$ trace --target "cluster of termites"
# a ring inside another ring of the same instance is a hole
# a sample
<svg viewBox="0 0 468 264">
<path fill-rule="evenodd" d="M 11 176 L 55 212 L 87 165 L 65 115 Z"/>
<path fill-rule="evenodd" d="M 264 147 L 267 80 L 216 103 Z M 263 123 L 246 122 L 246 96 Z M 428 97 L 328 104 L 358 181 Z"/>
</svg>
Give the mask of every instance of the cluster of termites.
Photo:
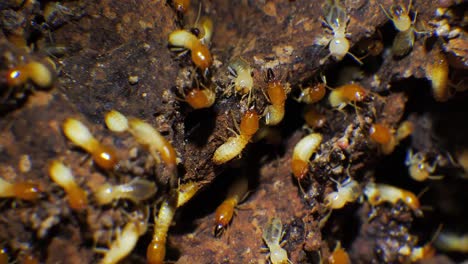
<svg viewBox="0 0 468 264">
<path fill-rule="evenodd" d="M 113 236 L 108 248 L 100 259 L 100 263 L 117 263 L 132 252 L 139 239 L 151 229 L 152 237 L 146 251 L 147 262 L 152 264 L 165 263 L 168 232 L 174 220 L 176 210 L 192 198 L 201 186 L 192 182 L 180 184 L 177 165 L 180 161 L 176 150 L 168 140 L 149 123 L 112 110 L 105 115 L 105 122 L 109 130 L 116 133 L 128 133 L 148 155 L 152 162 L 162 165 L 170 175 L 169 190 L 163 195 L 158 195 L 161 188 L 157 183 L 144 177 L 136 177 L 118 184 L 111 184 L 108 180 L 90 191 L 72 170 L 71 162 L 61 159 L 52 160 L 49 164 L 48 173 L 51 180 L 57 188 L 70 209 L 78 213 L 85 212 L 90 206 L 119 208 L 123 200 L 139 208 L 127 217 L 127 222 Z M 227 83 L 222 87 L 211 79 L 215 59 L 210 49 L 214 28 L 211 18 L 198 16 L 196 21 L 171 32 L 168 37 L 169 48 L 180 55 L 190 54 L 191 74 L 191 87 L 178 87 L 183 101 L 194 109 L 210 108 L 216 103 L 217 93 L 229 98 L 233 93 L 238 100 L 239 112 L 233 113 L 234 134 L 220 143 L 212 155 L 211 162 L 217 166 L 225 164 L 241 156 L 245 148 L 257 136 L 261 138 L 259 131 L 269 131 L 270 126 L 280 125 L 286 114 L 286 102 L 290 90 L 288 84 L 276 76 L 273 69 L 265 67 L 260 71 L 266 76 L 262 83 L 253 75 L 259 72 L 253 66 L 253 59 L 237 56 L 226 62 Z M 414 123 L 405 120 L 396 126 L 381 122 L 377 113 L 370 117 L 360 108 L 368 109 L 368 102 L 377 97 L 361 83 L 352 81 L 330 87 L 323 75 L 322 81 L 300 88 L 297 98 L 298 102 L 305 104 L 303 114 L 306 131 L 293 147 L 290 163 L 291 174 L 299 184 L 314 180 L 317 164 L 328 158 L 324 153 L 333 141 L 333 148 L 345 152 L 353 142 L 350 136 L 359 129 L 371 146 L 384 155 L 390 155 L 414 130 Z M 364 202 L 373 207 L 402 205 L 408 208 L 417 216 L 423 215 L 419 197 L 409 190 L 386 184 L 360 181 L 361 177 L 347 172 L 347 176 L 336 180 L 332 177 L 327 178 L 328 190 L 318 196 L 326 212 L 341 209 L 351 203 Z M 76 118 L 67 118 L 62 124 L 63 134 L 74 146 L 86 152 L 101 172 L 110 178 L 115 175 L 122 164 L 121 152 L 113 146 L 101 142 L 83 122 Z M 6 99 L 19 96 L 32 87 L 43 89 L 52 86 L 55 78 L 55 67 L 46 60 L 29 59 L 0 72 L 0 85 L 5 85 L 10 89 L 2 96 Z M 341 0 L 327 0 L 323 7 L 324 24 L 332 31 L 330 37 L 325 40 L 330 54 L 321 61 L 321 65 L 330 56 L 339 62 L 348 54 L 361 64 L 361 60 L 350 53 L 350 36 L 347 30 L 349 19 L 346 7 Z M 393 23 L 398 32 L 393 42 L 392 51 L 395 56 L 402 57 L 409 53 L 413 47 L 417 31 L 415 27 L 416 11 L 411 19 L 412 0 L 406 7 L 400 4 L 394 5 L 387 9 L 381 5 L 383 12 Z M 237 207 L 248 194 L 248 177 L 240 174 L 229 188 L 225 199 L 214 212 L 214 236 L 220 237 L 232 221 Z M 427 64 L 424 70 L 431 82 L 434 99 L 439 102 L 447 101 L 451 95 L 448 86 L 448 61 L 444 54 L 439 50 L 431 55 L 435 62 Z M 270 263 L 291 263 L 283 246 L 283 225 L 279 217 L 270 219 L 263 229 L 262 238 L 268 249 Z M 36 182 L 12 181 L 0 178 L 0 197 L 34 202 L 47 196 L 46 190 Z M 441 175 L 434 175 L 440 158 L 428 159 L 423 152 L 414 152 L 409 149 L 405 163 L 413 180 L 440 179 Z M 337 140 L 328 138 L 323 132 L 327 127 L 327 110 L 338 110 L 347 118 L 350 108 L 354 108 L 359 124 L 357 130 L 354 124 Z M 462 237 L 442 232 L 434 242 L 440 249 L 466 252 L 466 235 Z M 406 256 L 412 261 L 417 261 L 433 254 L 433 246 L 429 243 L 420 247 L 401 247 L 399 253 Z M 366 56 L 378 56 L 384 49 L 381 36 L 370 38 L 359 47 Z M 330 263 L 350 263 L 350 257 L 339 241 L 326 259 Z M 171 4 L 180 18 L 186 15 L 190 8 L 190 0 L 180 1 L 172 0 Z M 344 176 L 343 164 L 353 165 L 345 156 L 341 165 L 328 171 L 337 171 L 337 175 Z M 255 105 L 262 91 L 267 105 L 261 108 Z M 8 261 L 7 253 L 3 249 L 0 253 L 0 264 Z M 153 218 L 150 214 L 149 201 L 154 202 Z M 467 162 L 459 162 L 463 167 Z"/>
</svg>

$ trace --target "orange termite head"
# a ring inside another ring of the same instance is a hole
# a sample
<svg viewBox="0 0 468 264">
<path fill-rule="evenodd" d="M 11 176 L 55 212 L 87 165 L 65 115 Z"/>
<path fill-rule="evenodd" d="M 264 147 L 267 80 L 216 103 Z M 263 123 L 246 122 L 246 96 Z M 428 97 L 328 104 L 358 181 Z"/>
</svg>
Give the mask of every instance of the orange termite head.
<svg viewBox="0 0 468 264">
<path fill-rule="evenodd" d="M 352 84 L 346 85 L 342 87 L 342 92 L 344 97 L 351 101 L 361 102 L 362 101 L 366 98 L 368 93 L 367 93 L 366 89 L 359 85 L 354 83 L 355 84 Z"/>
<path fill-rule="evenodd" d="M 185 99 L 188 104 L 195 109 L 198 109 L 207 108 L 213 105 L 214 101 L 215 103 L 216 96 L 214 92 L 208 89 L 199 89 L 197 88 L 190 91 L 185 95 Z"/>
<path fill-rule="evenodd" d="M 165 258 L 166 248 L 165 243 L 166 245 L 166 241 L 161 241 L 157 239 L 153 239 L 153 241 L 148 245 L 147 250 L 147 263 L 152 264 L 163 264 L 164 258 Z"/>
<path fill-rule="evenodd" d="M 15 193 L 15 197 L 25 200 L 32 201 L 39 199 L 41 197 L 41 193 L 42 191 L 39 185 L 32 183 L 25 182 L 21 182 L 19 183 L 15 183 L 14 186 Z"/>
<path fill-rule="evenodd" d="M 376 123 L 377 124 L 372 124 L 372 125 L 369 130 L 369 134 L 371 139 L 379 144 L 383 145 L 388 144 L 391 140 L 393 136 L 390 130 L 387 126 L 382 124 Z"/>
<path fill-rule="evenodd" d="M 169 44 L 172 46 L 188 49 L 191 51 L 191 57 L 194 64 L 203 71 L 207 70 L 212 64 L 212 57 L 210 52 L 207 46 L 200 41 L 197 36 L 186 30 L 176 30 L 171 32 L 168 39 Z"/>
<path fill-rule="evenodd" d="M 401 191 L 403 192 L 403 196 L 402 198 L 405 204 L 406 204 L 411 208 L 417 212 L 418 211 L 420 211 L 420 204 L 419 200 L 415 194 L 409 191 Z"/>
<path fill-rule="evenodd" d="M 194 45 L 192 49 L 191 50 L 191 55 L 193 63 L 199 68 L 203 71 L 207 70 L 212 64 L 213 60 L 210 52 L 207 46 L 202 43 L 199 40 L 198 43 Z"/>
<path fill-rule="evenodd" d="M 303 116 L 305 121 L 308 126 L 314 129 L 324 127 L 327 121 L 327 120 L 326 116 L 318 112 L 315 108 L 310 105 L 309 105 L 304 109 L 304 112 Z"/>
<path fill-rule="evenodd" d="M 255 134 L 259 128 L 259 116 L 257 112 L 253 109 L 246 111 L 242 117 L 240 125 L 240 130 L 241 134 L 247 136 L 251 136 Z"/>
<path fill-rule="evenodd" d="M 314 85 L 313 86 L 302 89 L 301 93 L 298 100 L 305 103 L 310 104 L 315 103 L 319 101 L 325 96 L 326 92 L 326 84 L 324 83 L 318 83 Z"/>
<path fill-rule="evenodd" d="M 292 171 L 295 177 L 300 181 L 304 179 L 304 178 L 307 174 L 309 170 L 309 163 L 303 160 L 297 159 L 293 160 L 292 159 L 291 167 L 292 165 Z"/>
</svg>

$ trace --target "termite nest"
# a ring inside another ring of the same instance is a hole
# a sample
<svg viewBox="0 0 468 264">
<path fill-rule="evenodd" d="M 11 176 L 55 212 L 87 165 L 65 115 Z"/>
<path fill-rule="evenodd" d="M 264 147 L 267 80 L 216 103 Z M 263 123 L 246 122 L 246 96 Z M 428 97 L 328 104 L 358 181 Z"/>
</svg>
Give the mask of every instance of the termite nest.
<svg viewBox="0 0 468 264">
<path fill-rule="evenodd" d="M 39 1 L 10 1 L 0 4 L 0 195 L 0 263 L 183 263 L 407 263 L 429 261 L 455 263 L 467 260 L 466 212 L 463 206 L 468 169 L 468 147 L 466 117 L 467 59 L 467 4 L 461 1 L 422 0 L 368 1 L 187 1 L 131 2 Z"/>
</svg>

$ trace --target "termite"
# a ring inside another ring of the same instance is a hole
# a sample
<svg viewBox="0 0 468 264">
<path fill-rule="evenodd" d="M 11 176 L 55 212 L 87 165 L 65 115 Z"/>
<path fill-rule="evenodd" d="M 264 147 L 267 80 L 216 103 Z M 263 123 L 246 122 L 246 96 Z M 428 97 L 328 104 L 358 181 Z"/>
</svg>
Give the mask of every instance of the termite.
<svg viewBox="0 0 468 264">
<path fill-rule="evenodd" d="M 81 188 L 76 181 L 76 180 L 72 173 L 71 169 L 58 160 L 54 160 L 51 164 L 49 168 L 49 174 L 51 179 L 57 184 L 64 189 L 67 195 L 69 205 L 72 209 L 77 210 L 82 210 L 87 208 L 88 202 L 87 195 L 86 191 Z"/>
<path fill-rule="evenodd" d="M 299 102 L 303 102 L 307 104 L 312 104 L 318 102 L 325 96 L 326 92 L 326 80 L 325 76 L 322 76 L 322 82 L 319 82 L 309 87 L 302 89 L 301 88 L 301 93 L 297 99 Z"/>
<path fill-rule="evenodd" d="M 95 163 L 100 167 L 104 169 L 113 169 L 118 162 L 118 158 L 115 150 L 111 147 L 101 144 L 91 133 L 87 126 L 80 121 L 76 119 L 72 118 L 67 118 L 63 124 L 63 131 L 66 137 L 76 145 L 82 148 L 91 155 Z"/>
<path fill-rule="evenodd" d="M 40 198 L 41 192 L 40 186 L 34 183 L 26 182 L 19 182 L 11 183 L 1 178 L 0 179 L 0 198 L 14 198 L 29 201 L 34 201 Z"/>
<path fill-rule="evenodd" d="M 268 125 L 275 125 L 279 124 L 282 120 L 284 116 L 285 112 L 285 102 L 287 97 L 285 88 L 284 87 L 279 80 L 276 79 L 272 70 L 268 68 L 267 75 L 268 86 L 267 91 L 268 97 L 272 105 L 267 106 L 265 110 L 265 123 Z"/>
<path fill-rule="evenodd" d="M 351 261 L 347 252 L 341 247 L 341 243 L 339 242 L 338 242 L 334 250 L 330 255 L 328 258 L 328 263 L 331 264 L 349 264 L 352 262 Z"/>
<path fill-rule="evenodd" d="M 368 200 L 370 204 L 374 206 L 387 202 L 394 204 L 401 200 L 404 203 L 416 213 L 416 215 L 422 215 L 422 211 L 420 209 L 420 204 L 419 200 L 415 194 L 409 191 L 385 184 L 368 183 L 365 187 L 363 191 Z"/>
<path fill-rule="evenodd" d="M 201 40 L 197 38 L 194 34 L 185 30 L 176 30 L 170 33 L 168 42 L 172 46 L 179 47 L 190 50 L 191 54 L 192 61 L 197 67 L 203 71 L 206 71 L 212 64 L 212 57 L 210 52 L 207 46 L 201 42 Z"/>
<path fill-rule="evenodd" d="M 338 110 L 342 110 L 347 105 L 351 103 L 361 102 L 365 100 L 369 93 L 365 88 L 358 84 L 352 83 L 353 84 L 348 84 L 340 86 L 334 89 L 329 95 L 328 99 L 331 106 L 338 109 Z"/>
<path fill-rule="evenodd" d="M 333 32 L 333 37 L 329 43 L 329 47 L 330 55 L 338 61 L 342 60 L 347 53 L 354 58 L 359 64 L 363 64 L 359 59 L 349 52 L 350 45 L 347 38 L 346 29 L 348 21 L 348 16 L 345 9 L 338 0 L 328 0 L 326 5 L 325 16 L 325 23 Z M 323 62 L 326 58 L 321 61 L 321 65 Z"/>
<path fill-rule="evenodd" d="M 135 118 L 129 118 L 128 121 L 129 128 L 129 132 L 133 135 L 138 142 L 146 147 L 149 151 L 153 158 L 159 161 L 159 157 L 168 165 L 172 167 L 176 166 L 177 159 L 175 151 L 173 147 L 154 127 L 147 123 L 139 119 Z"/>
<path fill-rule="evenodd" d="M 240 123 L 240 134 L 233 137 L 228 138 L 227 141 L 217 148 L 214 154 L 212 159 L 215 164 L 222 164 L 227 162 L 240 155 L 242 151 L 248 143 L 252 137 L 257 131 L 259 127 L 259 116 L 256 111 L 252 109 L 245 112 L 243 116 Z"/>
<path fill-rule="evenodd" d="M 303 138 L 295 145 L 291 162 L 291 168 L 294 175 L 297 179 L 301 180 L 305 177 L 309 170 L 309 161 L 312 155 L 319 147 L 322 141 L 322 135 L 318 133 L 312 133 Z"/>
<path fill-rule="evenodd" d="M 228 69 L 232 76 L 234 76 L 234 80 L 232 85 L 235 89 L 235 91 L 245 95 L 251 93 L 253 88 L 254 82 L 252 75 L 252 69 L 249 63 L 241 57 L 237 57 L 229 63 Z"/>
<path fill-rule="evenodd" d="M 350 177 L 341 184 L 337 182 L 337 191 L 329 193 L 324 199 L 325 205 L 329 208 L 334 209 L 338 209 L 342 208 L 349 202 L 353 202 L 361 196 L 361 190 L 359 184 L 354 180 L 353 181 Z"/>
<path fill-rule="evenodd" d="M 282 239 L 283 235 L 283 228 L 281 220 L 278 218 L 273 218 L 269 220 L 269 221 L 265 227 L 264 226 L 262 237 L 270 252 L 269 257 L 272 264 L 285 264 L 292 263 L 288 258 L 287 251 L 281 247 L 280 243 Z"/>
<path fill-rule="evenodd" d="M 163 201 L 159 210 L 158 215 L 154 217 L 154 226 L 155 226 L 151 243 L 147 246 L 147 263 L 152 264 L 162 264 L 164 260 L 166 252 L 166 246 L 167 234 L 175 213 L 176 209 L 176 201 L 172 198 L 168 198 Z"/>
<path fill-rule="evenodd" d="M 214 236 L 220 236 L 232 220 L 236 206 L 244 199 L 248 191 L 248 179 L 244 176 L 239 176 L 229 188 L 228 193 L 224 201 L 217 208 L 215 212 L 215 221 Z"/>
<path fill-rule="evenodd" d="M 157 216 L 154 216 L 154 227 L 152 242 L 148 245 L 146 255 L 148 264 L 163 264 L 166 253 L 166 246 L 167 234 L 175 214 L 176 209 L 184 204 L 193 197 L 199 188 L 199 186 L 192 182 L 180 186 L 176 194 L 171 194 L 171 196 L 163 200 Z"/>
<path fill-rule="evenodd" d="M 134 217 L 125 225 L 122 231 L 117 233 L 117 235 L 115 239 L 112 243 L 109 249 L 101 260 L 99 264 L 116 264 L 129 255 L 136 245 L 140 236 L 147 232 L 147 219 L 141 219 L 138 217 Z"/>
<path fill-rule="evenodd" d="M 399 31 L 395 37 L 394 42 L 393 40 L 392 50 L 395 56 L 403 56 L 407 54 L 412 48 L 414 44 L 415 36 L 414 22 L 415 22 L 417 14 L 416 13 L 412 21 L 409 15 L 412 4 L 412 0 L 410 0 L 407 8 L 399 4 L 391 6 L 388 13 L 382 5 L 380 5 L 385 14 L 389 19 L 393 21 L 395 28 Z"/>
<path fill-rule="evenodd" d="M 54 68 L 55 66 L 51 60 L 48 64 L 36 61 L 32 61 L 23 65 L 17 66 L 8 70 L 5 74 L 6 82 L 8 86 L 14 87 L 24 85 L 29 79 L 37 86 L 41 88 L 46 88 L 52 86 L 55 78 L 54 75 Z"/>
<path fill-rule="evenodd" d="M 450 96 L 448 84 L 449 82 L 448 78 L 449 70 L 449 65 L 446 57 L 440 50 L 436 50 L 435 53 L 434 58 L 432 58 L 433 62 L 429 62 L 425 68 L 426 76 L 431 82 L 433 96 L 436 101 L 441 102 L 446 102 Z"/>
<path fill-rule="evenodd" d="M 431 165 L 426 161 L 426 157 L 420 152 L 413 154 L 413 150 L 409 149 L 406 156 L 405 165 L 408 166 L 408 172 L 411 177 L 412 178 L 417 181 L 424 181 L 428 179 L 440 179 L 445 176 L 439 175 L 430 175 L 434 172 L 439 161 L 439 157 L 435 160 L 433 164 Z"/>
<path fill-rule="evenodd" d="M 130 200 L 136 204 L 138 204 L 142 201 L 150 198 L 156 193 L 157 189 L 155 183 L 144 179 L 136 178 L 125 184 L 115 185 L 111 185 L 107 183 L 100 186 L 94 193 L 96 200 L 99 205 L 103 205 L 111 203 L 114 200 L 122 199 L 126 199 Z"/>
</svg>

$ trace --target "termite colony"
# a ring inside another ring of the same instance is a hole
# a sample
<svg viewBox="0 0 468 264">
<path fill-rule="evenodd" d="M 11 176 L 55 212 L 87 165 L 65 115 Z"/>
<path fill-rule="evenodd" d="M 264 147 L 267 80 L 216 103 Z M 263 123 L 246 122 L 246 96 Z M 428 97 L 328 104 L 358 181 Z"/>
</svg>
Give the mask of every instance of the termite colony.
<svg viewBox="0 0 468 264">
<path fill-rule="evenodd" d="M 415 113 L 424 92 L 437 107 L 462 95 L 464 83 L 451 83 L 453 56 L 464 52 L 450 44 L 453 39 L 467 34 L 459 27 L 450 30 L 454 11 L 447 7 L 437 9 L 438 21 L 423 23 L 427 16 L 417 15 L 422 1 L 368 2 L 381 17 L 379 28 L 368 28 L 365 36 L 357 32 L 356 4 L 338 0 L 326 0 L 319 3 L 298 3 L 291 1 L 284 5 L 308 5 L 309 9 L 320 7 L 320 18 L 296 20 L 294 26 L 315 29 L 317 33 L 306 38 L 317 50 L 313 70 L 300 79 L 284 57 L 292 56 L 302 64 L 304 59 L 292 52 L 287 56 L 254 54 L 256 41 L 228 40 L 234 48 L 223 50 L 216 34 L 230 29 L 235 23 L 226 26 L 215 3 L 170 0 L 164 6 L 172 9 L 174 22 L 162 41 L 170 61 L 162 61 L 165 70 L 175 67 L 180 70 L 170 87 L 157 87 L 156 91 L 164 90 L 163 102 L 172 101 L 176 112 L 172 125 L 161 122 L 159 109 L 154 114 L 156 121 L 123 114 L 144 112 L 148 108 L 110 110 L 121 104 L 108 103 L 93 114 L 94 122 L 107 125 L 94 125 L 73 110 L 57 117 L 49 125 L 62 144 L 50 151 L 53 155 L 41 170 L 46 176 L 37 181 L 1 169 L 0 188 L 1 210 L 32 210 L 23 214 L 20 222 L 35 232 L 29 242 L 1 241 L 0 263 L 45 261 L 48 256 L 37 244 L 54 239 L 61 222 L 79 227 L 85 236 L 79 246 L 92 251 L 87 258 L 100 263 L 118 263 L 122 260 L 159 264 L 176 261 L 178 255 L 172 249 L 181 249 L 179 255 L 198 254 L 202 262 L 221 263 L 219 245 L 230 246 L 237 255 L 237 245 L 245 243 L 249 249 L 235 263 L 256 262 L 260 257 L 271 263 L 310 263 L 312 254 L 329 263 L 371 262 L 404 263 L 420 261 L 434 256 L 436 249 L 442 252 L 467 252 L 466 234 L 454 233 L 450 228 L 435 232 L 432 239 L 413 225 L 415 219 L 427 221 L 431 216 L 429 200 L 424 192 L 424 187 L 467 178 L 468 152 L 465 146 L 448 146 L 446 151 L 418 137 L 430 130 Z M 0 111 L 5 106 L 17 108 L 39 90 L 56 95 L 55 83 L 61 69 L 29 43 L 26 31 L 6 29 L 7 41 L 0 43 L 6 50 L 20 50 L 15 54 L 4 53 L 0 66 Z M 170 233 L 182 222 L 181 208 L 216 176 L 223 184 L 214 183 L 201 194 L 221 193 L 222 200 L 207 198 L 203 202 L 203 220 L 192 223 L 198 229 L 182 238 L 179 232 Z M 382 72 L 366 69 L 377 61 L 405 62 L 422 49 L 429 59 L 417 71 L 399 78 L 402 87 L 391 87 L 394 76 L 383 78 Z M 39 8 L 44 14 L 38 27 L 45 35 L 65 18 L 74 17 L 71 10 L 57 2 L 48 1 Z M 206 128 L 198 123 L 184 131 L 194 115 L 214 119 L 214 127 L 203 146 L 192 147 L 191 136 Z M 412 75 L 425 78 L 432 91 L 405 92 L 405 78 Z M 250 12 L 280 13 L 274 2 L 246 3 Z M 180 241 L 213 246 L 211 254 Z M 27 157 L 21 160 L 20 171 L 26 175 L 31 166 Z M 398 161 L 398 168 L 384 169 L 377 162 Z M 228 186 L 223 171 L 230 173 L 241 171 Z M 25 1 L 14 10 L 31 9 L 35 1 Z M 427 47 L 425 37 L 438 37 L 431 47 Z M 268 254 L 261 255 L 253 247 L 266 246 Z M 242 30 L 249 30 L 251 24 L 243 18 Z M 93 71 L 93 77 L 102 82 L 101 71 Z M 113 11 L 102 9 L 106 17 L 115 18 Z M 141 18 L 140 27 L 154 28 Z M 388 19 L 391 30 L 380 27 Z M 45 215 L 37 210 L 53 206 Z M 360 226 L 359 230 L 348 231 L 351 224 Z M 3 150 L 4 140 L 0 138 L 0 154 Z M 396 35 L 388 40 L 390 30 Z M 209 171 L 212 175 L 196 175 Z M 266 4 L 261 9 L 251 7 Z M 300 232 L 293 228 L 302 225 Z M 357 237 L 349 240 L 349 233 Z"/>
</svg>

